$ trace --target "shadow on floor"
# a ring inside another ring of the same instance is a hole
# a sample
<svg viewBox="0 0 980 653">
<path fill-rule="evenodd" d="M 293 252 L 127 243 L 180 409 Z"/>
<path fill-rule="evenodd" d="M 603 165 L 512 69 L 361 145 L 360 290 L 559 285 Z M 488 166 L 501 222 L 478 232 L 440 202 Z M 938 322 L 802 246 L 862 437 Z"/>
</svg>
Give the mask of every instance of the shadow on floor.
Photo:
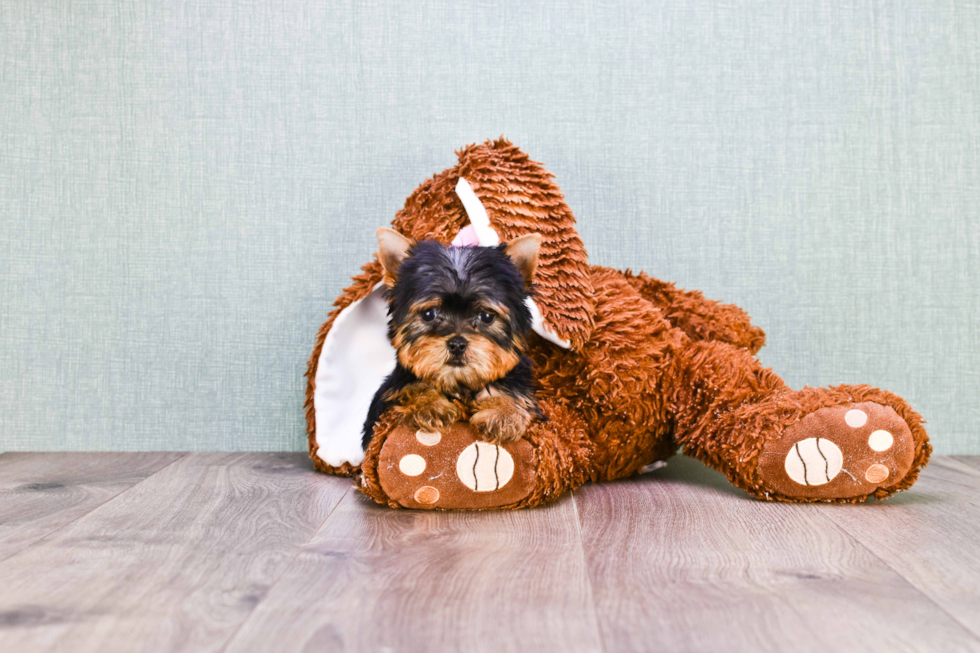
<svg viewBox="0 0 980 653">
<path fill-rule="evenodd" d="M 695 459 L 681 455 L 676 455 L 667 461 L 666 466 L 634 477 L 612 482 L 616 483 L 668 483 L 709 489 L 741 500 L 764 503 L 769 503 L 748 494 L 730 483 L 725 475 L 704 465 Z M 947 501 L 942 496 L 919 485 L 883 501 L 870 500 L 864 503 L 853 504 L 849 503 L 837 504 L 818 503 L 814 505 L 861 506 L 913 505 L 925 505 Z M 928 475 L 928 469 L 923 474 Z"/>
<path fill-rule="evenodd" d="M 666 466 L 645 473 L 635 477 L 613 482 L 620 483 L 667 483 L 706 488 L 711 489 L 726 495 L 749 501 L 756 501 L 753 497 L 732 485 L 723 474 L 707 467 L 695 459 L 680 455 L 676 455 L 668 460 Z"/>
</svg>

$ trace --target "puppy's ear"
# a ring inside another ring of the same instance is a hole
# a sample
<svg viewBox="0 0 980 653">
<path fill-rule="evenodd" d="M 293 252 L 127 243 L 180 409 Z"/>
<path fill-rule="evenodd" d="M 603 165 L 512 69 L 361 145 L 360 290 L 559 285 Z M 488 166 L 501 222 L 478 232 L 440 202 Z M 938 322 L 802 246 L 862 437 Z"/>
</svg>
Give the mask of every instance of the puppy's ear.
<svg viewBox="0 0 980 653">
<path fill-rule="evenodd" d="M 539 249 L 542 241 L 542 236 L 537 233 L 525 235 L 515 239 L 506 245 L 504 252 L 512 261 L 525 279 L 526 285 L 530 286 L 534 274 L 537 266 Z"/>
<path fill-rule="evenodd" d="M 377 231 L 379 246 L 379 259 L 384 270 L 384 281 L 386 285 L 391 286 L 395 283 L 400 265 L 406 256 L 414 241 L 389 228 L 380 227 Z"/>
</svg>

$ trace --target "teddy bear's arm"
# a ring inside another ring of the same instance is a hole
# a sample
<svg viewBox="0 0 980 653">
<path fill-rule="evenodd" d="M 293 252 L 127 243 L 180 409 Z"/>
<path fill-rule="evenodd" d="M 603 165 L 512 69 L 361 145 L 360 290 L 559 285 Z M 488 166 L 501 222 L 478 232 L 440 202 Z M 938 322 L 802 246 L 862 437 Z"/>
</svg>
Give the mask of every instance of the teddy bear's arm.
<svg viewBox="0 0 980 653">
<path fill-rule="evenodd" d="M 760 328 L 752 325 L 748 314 L 739 307 L 708 299 L 699 291 L 688 291 L 677 289 L 673 283 L 660 281 L 643 273 L 633 274 L 629 269 L 622 273 L 626 280 L 648 301 L 658 308 L 672 325 L 684 331 L 686 335 L 694 340 L 718 341 L 747 349 L 754 355 L 765 344 L 765 332 Z"/>
<path fill-rule="evenodd" d="M 533 421 L 522 439 L 497 445 L 483 442 L 475 428 L 464 421 L 436 433 L 423 433 L 405 426 L 394 411 L 388 411 L 378 421 L 357 480 L 359 489 L 379 503 L 393 507 L 437 509 L 494 509 L 530 507 L 553 501 L 563 494 L 577 488 L 592 477 L 594 445 L 586 433 L 586 425 L 577 412 L 554 401 L 542 400 L 540 407 L 544 418 Z"/>
</svg>

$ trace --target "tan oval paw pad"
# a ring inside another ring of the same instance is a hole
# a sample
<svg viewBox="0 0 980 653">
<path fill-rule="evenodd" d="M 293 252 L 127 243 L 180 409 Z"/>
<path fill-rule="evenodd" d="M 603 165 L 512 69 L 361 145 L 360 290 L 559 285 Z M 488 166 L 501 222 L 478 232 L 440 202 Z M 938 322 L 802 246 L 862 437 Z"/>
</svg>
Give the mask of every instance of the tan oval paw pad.
<svg viewBox="0 0 980 653">
<path fill-rule="evenodd" d="M 413 498 L 421 504 L 430 505 L 435 503 L 439 500 L 440 496 L 439 490 L 431 486 L 421 486 L 415 493 Z"/>
<path fill-rule="evenodd" d="M 891 448 L 894 442 L 894 438 L 891 433 L 885 430 L 875 430 L 869 437 L 868 444 L 871 449 L 878 452 L 886 451 Z"/>
<path fill-rule="evenodd" d="M 403 475 L 412 477 L 420 475 L 425 471 L 426 465 L 425 459 L 418 455 L 414 454 L 410 454 L 403 457 L 399 462 L 399 469 Z"/>
<path fill-rule="evenodd" d="M 415 435 L 419 443 L 429 447 L 437 445 L 441 441 L 442 437 L 441 433 L 437 432 L 427 432 L 422 430 L 418 430 Z"/>
<path fill-rule="evenodd" d="M 868 482 L 876 484 L 885 481 L 889 475 L 889 470 L 885 465 L 879 464 L 873 464 L 867 469 L 865 476 Z"/>
</svg>

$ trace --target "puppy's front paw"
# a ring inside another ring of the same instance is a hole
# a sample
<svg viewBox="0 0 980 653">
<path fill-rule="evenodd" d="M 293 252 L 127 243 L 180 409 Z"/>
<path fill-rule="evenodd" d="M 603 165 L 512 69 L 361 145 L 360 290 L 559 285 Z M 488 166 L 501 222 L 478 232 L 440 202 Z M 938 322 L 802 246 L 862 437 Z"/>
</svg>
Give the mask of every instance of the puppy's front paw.
<svg viewBox="0 0 980 653">
<path fill-rule="evenodd" d="M 410 415 L 407 421 L 416 428 L 429 432 L 438 432 L 445 428 L 462 419 L 464 415 L 462 411 L 457 409 L 451 402 L 446 401 L 444 406 L 441 401 L 428 406 L 417 412 Z"/>
<path fill-rule="evenodd" d="M 465 413 L 461 406 L 447 398 L 435 389 L 429 388 L 406 397 L 397 410 L 401 414 L 403 422 L 411 427 L 431 432 L 437 432 L 465 418 Z"/>
<path fill-rule="evenodd" d="M 480 402 L 477 406 L 477 410 L 472 416 L 469 421 L 479 432 L 486 441 L 494 443 L 503 443 L 515 441 L 523 437 L 531 421 L 531 414 L 524 408 L 516 403 L 512 398 L 504 396 L 494 396 Z"/>
</svg>

